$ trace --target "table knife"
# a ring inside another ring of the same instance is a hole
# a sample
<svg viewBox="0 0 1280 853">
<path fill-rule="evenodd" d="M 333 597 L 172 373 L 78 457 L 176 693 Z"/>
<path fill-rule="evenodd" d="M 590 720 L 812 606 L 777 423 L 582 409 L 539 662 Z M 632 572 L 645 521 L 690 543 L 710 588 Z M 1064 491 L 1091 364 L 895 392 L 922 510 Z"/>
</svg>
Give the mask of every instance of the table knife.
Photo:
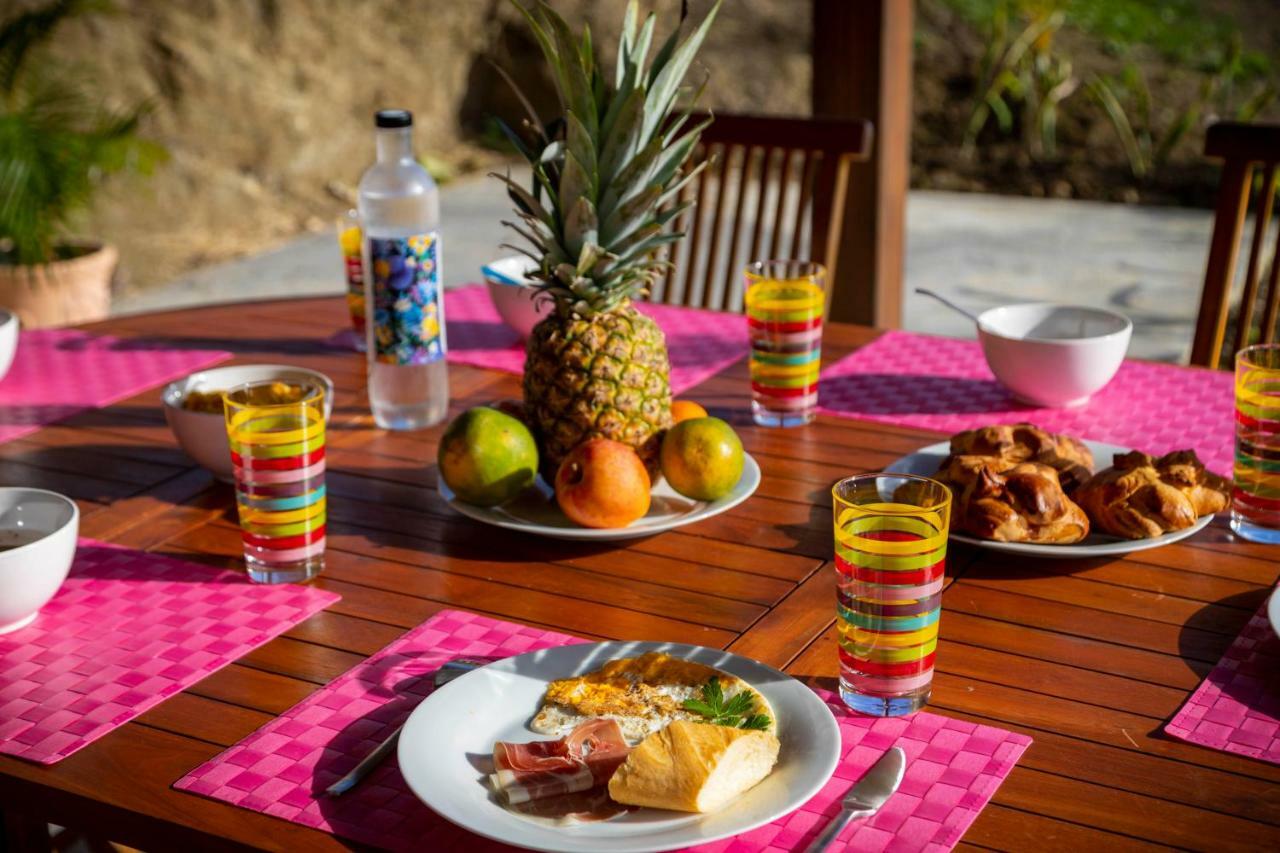
<svg viewBox="0 0 1280 853">
<path fill-rule="evenodd" d="M 355 787 L 392 752 L 396 745 L 403 726 L 403 723 L 395 729 L 349 772 L 326 788 L 324 793 L 335 798 L 346 793 Z M 475 657 L 450 660 L 441 666 L 433 676 L 434 687 L 438 689 L 452 680 L 472 670 L 488 664 L 497 659 L 488 657 Z"/>
<path fill-rule="evenodd" d="M 901 748 L 893 747 L 886 752 L 848 792 L 844 798 L 841 812 L 832 819 L 804 853 L 820 853 L 830 845 L 847 825 L 856 819 L 863 819 L 874 815 L 898 788 L 904 775 L 906 758 Z"/>
</svg>

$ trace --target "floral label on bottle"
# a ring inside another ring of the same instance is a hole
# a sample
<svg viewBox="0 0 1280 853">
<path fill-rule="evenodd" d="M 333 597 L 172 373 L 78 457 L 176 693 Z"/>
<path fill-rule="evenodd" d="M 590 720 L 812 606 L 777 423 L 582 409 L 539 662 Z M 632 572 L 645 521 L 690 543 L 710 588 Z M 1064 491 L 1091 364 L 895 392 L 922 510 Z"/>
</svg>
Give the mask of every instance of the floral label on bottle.
<svg viewBox="0 0 1280 853">
<path fill-rule="evenodd" d="M 370 238 L 371 287 L 373 299 L 372 314 L 376 360 L 383 363 L 401 365 L 428 364 L 443 357 L 446 353 L 439 269 L 439 234 L 433 233 L 405 238 Z"/>
</svg>

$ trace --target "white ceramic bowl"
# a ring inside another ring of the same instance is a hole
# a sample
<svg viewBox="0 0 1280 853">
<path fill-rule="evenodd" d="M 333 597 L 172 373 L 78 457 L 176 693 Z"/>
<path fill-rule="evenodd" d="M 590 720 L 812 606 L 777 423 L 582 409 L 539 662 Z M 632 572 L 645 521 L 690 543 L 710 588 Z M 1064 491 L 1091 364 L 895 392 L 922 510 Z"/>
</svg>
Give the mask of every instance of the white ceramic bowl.
<svg viewBox="0 0 1280 853">
<path fill-rule="evenodd" d="M 10 368 L 17 348 L 19 333 L 19 319 L 14 313 L 0 308 L 0 380 L 3 380 Z"/>
<path fill-rule="evenodd" d="M 526 275 L 533 262 L 523 256 L 511 256 L 493 262 L 482 268 L 491 301 L 504 322 L 524 339 L 528 338 L 533 328 L 552 308 L 551 299 L 535 299 L 536 291 Z"/>
<path fill-rule="evenodd" d="M 234 475 L 226 433 L 224 414 L 192 411 L 181 408 L 182 399 L 191 391 L 226 390 L 244 383 L 267 380 L 319 383 L 325 390 L 325 413 L 327 419 L 332 413 L 334 387 L 332 381 L 322 373 L 304 368 L 270 364 L 217 367 L 194 373 L 167 385 L 162 393 L 165 418 L 184 452 L 222 481 L 234 482 Z"/>
<path fill-rule="evenodd" d="M 65 580 L 75 554 L 79 525 L 79 510 L 73 500 L 56 493 L 35 488 L 3 487 L 0 491 L 0 549 L 0 594 L 0 635 L 28 626 L 35 618 L 38 612 L 57 592 Z"/>
<path fill-rule="evenodd" d="M 998 380 L 1023 401 L 1038 406 L 1060 408 L 1081 405 L 1113 378 L 1125 357 L 1132 331 L 1132 323 L 1123 315 L 1103 309 L 1047 303 L 1029 303 L 998 307 L 983 312 L 978 318 L 978 334 L 988 365 Z"/>
</svg>

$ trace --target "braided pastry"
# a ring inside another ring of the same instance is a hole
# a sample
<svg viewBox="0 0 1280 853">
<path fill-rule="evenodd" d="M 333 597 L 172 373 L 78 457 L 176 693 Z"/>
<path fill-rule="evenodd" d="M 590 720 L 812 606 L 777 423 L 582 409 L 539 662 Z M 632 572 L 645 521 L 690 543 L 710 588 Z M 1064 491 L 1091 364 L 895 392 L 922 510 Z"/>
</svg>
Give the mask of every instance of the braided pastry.
<svg viewBox="0 0 1280 853">
<path fill-rule="evenodd" d="M 1025 542 L 1043 544 L 1069 544 L 1082 541 L 1089 533 L 1089 521 L 1081 507 L 1064 493 L 1056 469 L 1038 462 L 1013 462 L 999 458 L 975 456 L 952 456 L 938 476 L 952 488 L 955 499 L 953 524 L 959 529 L 981 538 L 1007 542 Z"/>
<path fill-rule="evenodd" d="M 1092 454 L 1082 442 L 1068 435 L 1050 433 L 1029 423 L 1021 423 L 1010 425 L 995 425 L 960 432 L 950 439 L 951 455 L 997 457 L 1008 462 L 1036 462 L 1050 466 L 1057 471 L 1062 488 L 1068 495 L 1091 476 L 1094 462 Z"/>
<path fill-rule="evenodd" d="M 1082 506 L 1099 529 L 1116 536 L 1132 539 L 1150 538 L 1192 526 L 1200 516 L 1216 513 L 1228 506 L 1229 494 L 1226 480 L 1206 470 L 1192 449 L 1170 453 L 1158 458 L 1136 451 L 1115 456 L 1113 466 L 1095 475 L 1079 488 L 1074 497 Z"/>
</svg>

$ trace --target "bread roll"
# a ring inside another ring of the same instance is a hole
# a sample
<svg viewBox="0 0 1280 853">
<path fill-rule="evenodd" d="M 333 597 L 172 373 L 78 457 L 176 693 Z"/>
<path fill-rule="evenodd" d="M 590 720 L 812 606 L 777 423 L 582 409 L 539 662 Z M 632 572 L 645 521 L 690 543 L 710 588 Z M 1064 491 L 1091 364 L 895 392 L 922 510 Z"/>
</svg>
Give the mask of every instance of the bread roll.
<svg viewBox="0 0 1280 853">
<path fill-rule="evenodd" d="M 768 732 L 676 720 L 664 729 L 649 736 L 634 749 L 609 781 L 609 794 L 616 801 L 624 804 L 692 812 L 711 812 L 730 802 L 768 776 L 777 760 L 779 745 L 778 737 Z"/>
</svg>

